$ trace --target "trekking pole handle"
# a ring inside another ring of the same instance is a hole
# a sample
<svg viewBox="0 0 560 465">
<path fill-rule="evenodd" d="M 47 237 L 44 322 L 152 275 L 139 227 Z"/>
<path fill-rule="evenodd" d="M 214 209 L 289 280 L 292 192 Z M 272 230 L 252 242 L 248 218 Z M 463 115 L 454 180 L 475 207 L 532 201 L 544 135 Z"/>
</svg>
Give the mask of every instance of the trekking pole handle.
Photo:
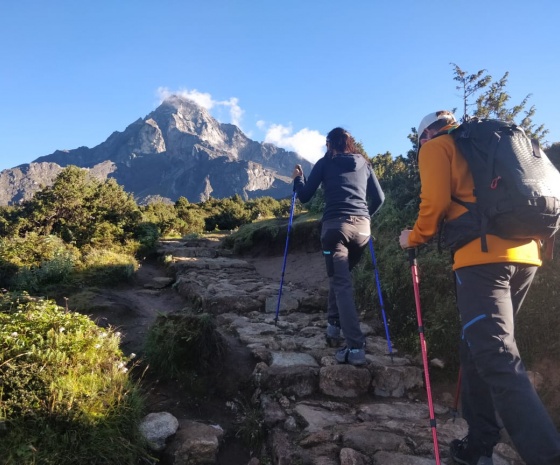
<svg viewBox="0 0 560 465">
<path fill-rule="evenodd" d="M 407 249 L 409 261 L 411 266 L 416 265 L 416 259 L 418 251 L 417 248 L 416 248 L 412 247 L 414 248 L 409 248 Z"/>
</svg>

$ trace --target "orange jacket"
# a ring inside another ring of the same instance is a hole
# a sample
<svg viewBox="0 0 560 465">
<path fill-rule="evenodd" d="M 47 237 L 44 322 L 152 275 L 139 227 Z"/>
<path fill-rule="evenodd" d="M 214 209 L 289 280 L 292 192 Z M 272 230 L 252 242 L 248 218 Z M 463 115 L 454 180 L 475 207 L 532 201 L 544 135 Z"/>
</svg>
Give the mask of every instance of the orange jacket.
<svg viewBox="0 0 560 465">
<path fill-rule="evenodd" d="M 408 240 L 411 247 L 423 244 L 436 235 L 441 219 L 452 220 L 466 212 L 466 208 L 451 200 L 451 196 L 467 202 L 474 202 L 474 182 L 466 161 L 458 150 L 451 135 L 445 134 L 428 141 L 423 145 L 419 154 L 419 170 L 421 182 L 420 209 L 418 217 Z M 541 266 L 540 249 L 538 242 L 533 240 L 508 240 L 487 234 L 488 252 L 482 252 L 480 239 L 476 239 L 457 250 L 454 255 L 453 269 L 482 264 L 505 262 L 522 263 Z M 448 130 L 450 126 L 442 129 L 442 131 Z"/>
</svg>

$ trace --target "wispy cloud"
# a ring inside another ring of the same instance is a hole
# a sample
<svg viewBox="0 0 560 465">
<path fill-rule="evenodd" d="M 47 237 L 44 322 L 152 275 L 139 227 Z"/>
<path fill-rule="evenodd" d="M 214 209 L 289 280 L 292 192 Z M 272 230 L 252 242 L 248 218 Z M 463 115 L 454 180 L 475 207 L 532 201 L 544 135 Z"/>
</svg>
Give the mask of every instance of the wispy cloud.
<svg viewBox="0 0 560 465">
<path fill-rule="evenodd" d="M 314 163 L 324 155 L 325 149 L 325 136 L 318 131 L 305 128 L 294 133 L 292 125 L 287 126 L 276 124 L 267 125 L 264 121 L 260 121 L 256 124 L 261 130 L 266 131 L 266 135 L 264 141 L 295 152 L 312 163 Z"/>
<path fill-rule="evenodd" d="M 217 109 L 215 107 L 228 109 L 231 124 L 233 124 L 241 128 L 242 119 L 244 112 L 238 104 L 238 99 L 234 97 L 223 101 L 214 100 L 211 94 L 202 92 L 195 89 L 181 89 L 177 91 L 172 91 L 164 87 L 157 88 L 157 95 L 160 101 L 160 103 L 171 95 L 177 95 L 193 101 L 207 110 Z"/>
<path fill-rule="evenodd" d="M 258 130 L 265 133 L 264 142 L 270 143 L 290 151 L 294 151 L 307 160 L 314 163 L 324 155 L 325 148 L 324 143 L 326 137 L 318 131 L 305 128 L 295 132 L 291 124 L 287 126 L 258 120 L 256 124 Z M 253 132 L 250 128 L 246 130 L 241 127 L 244 111 L 240 106 L 238 98 L 232 97 L 227 100 L 215 100 L 211 94 L 192 89 L 181 89 L 177 91 L 172 91 L 165 87 L 161 87 L 156 90 L 160 103 L 172 95 L 177 95 L 191 100 L 208 110 L 219 113 L 224 109 L 228 111 L 230 123 L 242 128 L 248 136 L 252 136 Z M 220 116 L 214 115 L 220 121 Z"/>
</svg>

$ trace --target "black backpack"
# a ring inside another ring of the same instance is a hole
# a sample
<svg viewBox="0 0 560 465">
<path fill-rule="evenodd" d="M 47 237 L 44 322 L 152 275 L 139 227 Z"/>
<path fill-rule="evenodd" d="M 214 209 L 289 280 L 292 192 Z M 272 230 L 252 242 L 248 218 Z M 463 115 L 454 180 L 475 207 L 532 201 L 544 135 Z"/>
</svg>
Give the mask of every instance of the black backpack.
<svg viewBox="0 0 560 465">
<path fill-rule="evenodd" d="M 471 118 L 451 131 L 458 148 L 466 160 L 473 175 L 475 203 L 464 202 L 452 196 L 452 200 L 466 207 L 468 211 L 455 220 L 445 222 L 442 233 L 446 244 L 454 251 L 480 236 L 482 251 L 487 252 L 486 234 L 492 234 L 507 239 L 527 239 L 544 240 L 553 236 L 560 227 L 560 173 L 539 146 L 538 141 L 529 139 L 522 128 L 512 123 L 500 120 Z"/>
</svg>

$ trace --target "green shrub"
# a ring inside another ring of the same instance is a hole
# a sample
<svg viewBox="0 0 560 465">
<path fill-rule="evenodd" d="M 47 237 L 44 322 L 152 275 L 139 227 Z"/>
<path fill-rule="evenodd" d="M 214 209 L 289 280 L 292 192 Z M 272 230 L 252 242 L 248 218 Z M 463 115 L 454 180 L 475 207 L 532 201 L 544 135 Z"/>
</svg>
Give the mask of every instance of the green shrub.
<svg viewBox="0 0 560 465">
<path fill-rule="evenodd" d="M 224 238 L 223 244 L 224 248 L 232 249 L 234 253 L 240 254 L 251 253 L 255 255 L 262 252 L 267 255 L 284 254 L 288 229 L 288 218 L 276 218 L 257 221 L 244 225 L 230 235 Z M 320 250 L 320 226 L 317 214 L 302 214 L 293 217 L 289 246 L 290 250 L 301 248 L 312 250 Z"/>
<path fill-rule="evenodd" d="M 200 209 L 191 209 L 184 212 L 180 217 L 183 225 L 180 231 L 184 234 L 198 234 L 204 232 L 205 222 L 204 218 L 203 213 Z"/>
<path fill-rule="evenodd" d="M 128 280 L 132 277 L 134 273 L 138 268 L 138 261 L 132 256 L 128 254 L 115 252 L 108 250 L 101 250 L 93 249 L 84 257 L 83 262 L 82 280 L 86 281 L 88 285 L 109 284 L 113 284 Z"/>
<path fill-rule="evenodd" d="M 99 328 L 87 317 L 78 313 L 66 312 L 51 301 L 36 300 L 22 296 L 3 295 L 0 299 L 0 419 L 6 426 L 2 439 L 2 463 L 17 465 L 37 464 L 68 465 L 77 463 L 100 464 L 136 464 L 141 457 L 146 457 L 143 440 L 136 429 L 142 415 L 143 401 L 138 388 L 130 379 L 127 370 L 128 361 L 119 350 L 119 337 L 114 331 Z"/>
<path fill-rule="evenodd" d="M 558 309 L 558 302 L 560 294 L 558 287 L 560 280 L 560 244 L 557 238 L 556 242 L 557 246 L 555 251 L 553 260 L 545 260 L 543 266 L 539 268 L 516 321 L 516 340 L 525 362 L 530 366 L 544 360 L 553 360 L 558 361 L 560 357 L 560 341 L 558 337 L 558 333 L 560 326 L 560 313 Z"/>
<path fill-rule="evenodd" d="M 64 282 L 69 279 L 74 269 L 75 264 L 72 258 L 69 254 L 63 254 L 43 263 L 36 267 L 30 267 L 26 266 L 20 269 L 13 277 L 11 281 L 11 289 L 15 291 L 20 291 L 37 292 L 49 285 L 56 285 Z"/>
<path fill-rule="evenodd" d="M 35 292 L 47 285 L 64 282 L 70 278 L 75 266 L 79 263 L 80 253 L 74 246 L 65 243 L 59 238 L 55 236 L 42 236 L 35 233 L 28 233 L 24 238 L 16 237 L 0 238 L 0 255 L 2 259 L 0 267 L 0 276 L 4 285 L 14 290 L 26 290 L 30 292 Z"/>
<path fill-rule="evenodd" d="M 188 384 L 193 392 L 200 393 L 212 386 L 212 376 L 219 376 L 225 348 L 225 342 L 216 330 L 216 325 L 213 317 L 207 313 L 198 315 L 182 313 L 175 313 L 166 315 L 159 315 L 148 333 L 145 349 L 145 355 L 152 368 L 164 379 L 177 379 Z"/>
<path fill-rule="evenodd" d="M 140 245 L 140 249 L 144 252 L 150 251 L 155 249 L 158 241 L 160 237 L 159 229 L 157 225 L 153 223 L 147 222 L 143 222 L 136 227 L 135 235 Z"/>
</svg>

